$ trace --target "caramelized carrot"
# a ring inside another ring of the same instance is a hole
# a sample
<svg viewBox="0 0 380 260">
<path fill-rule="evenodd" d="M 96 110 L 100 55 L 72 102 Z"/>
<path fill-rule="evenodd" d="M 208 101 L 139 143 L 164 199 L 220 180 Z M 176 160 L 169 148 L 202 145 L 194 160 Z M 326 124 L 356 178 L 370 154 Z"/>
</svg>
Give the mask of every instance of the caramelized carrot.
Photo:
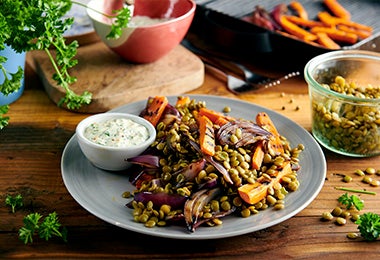
<svg viewBox="0 0 380 260">
<path fill-rule="evenodd" d="M 355 28 L 344 25 L 338 25 L 338 27 L 337 28 L 342 31 L 355 34 L 361 39 L 365 39 L 369 37 L 372 33 L 366 30 L 355 29 Z"/>
<path fill-rule="evenodd" d="M 323 46 L 329 49 L 338 49 L 342 48 L 325 33 L 320 32 L 315 34 L 318 36 L 317 42 Z"/>
<path fill-rule="evenodd" d="M 273 122 L 269 116 L 269 115 L 264 112 L 261 112 L 257 114 L 256 119 L 256 123 L 260 126 L 264 128 L 268 131 L 273 134 L 274 138 L 270 139 L 269 144 L 271 149 L 277 154 L 282 154 L 284 153 L 284 149 L 281 140 L 280 135 L 278 131 Z"/>
<path fill-rule="evenodd" d="M 305 20 L 308 20 L 308 14 L 307 12 L 301 3 L 297 1 L 292 1 L 289 5 L 289 7 L 295 11 L 299 17 Z"/>
<path fill-rule="evenodd" d="M 294 35 L 299 38 L 305 41 L 313 41 L 317 39 L 317 36 L 307 31 L 295 24 L 289 21 L 286 17 L 287 16 L 282 15 L 280 18 L 280 23 L 283 29 L 289 33 Z"/>
<path fill-rule="evenodd" d="M 176 103 L 176 107 L 182 107 L 190 103 L 191 100 L 189 96 L 179 96 L 177 99 Z"/>
<path fill-rule="evenodd" d="M 346 20 L 350 20 L 351 18 L 351 14 L 336 0 L 324 0 L 324 3 L 327 7 L 334 15 L 338 17 Z"/>
<path fill-rule="evenodd" d="M 202 115 L 198 117 L 199 129 L 199 140 L 201 151 L 205 154 L 212 156 L 215 154 L 215 141 L 213 124 L 209 118 L 203 115 Z"/>
<path fill-rule="evenodd" d="M 286 16 L 287 19 L 291 22 L 292 22 L 297 25 L 300 26 L 309 28 L 317 26 L 324 26 L 324 23 L 323 23 L 319 21 L 309 20 L 305 19 L 295 16 Z"/>
<path fill-rule="evenodd" d="M 311 30 L 311 32 L 316 34 L 319 33 L 325 33 L 333 40 L 345 43 L 352 44 L 356 43 L 358 40 L 358 36 L 355 34 L 342 31 L 335 29 L 337 28 L 331 27 L 313 27 Z"/>
<path fill-rule="evenodd" d="M 150 99 L 144 112 L 143 117 L 144 118 L 150 122 L 153 126 L 156 126 L 160 119 L 168 103 L 168 99 L 164 96 L 155 96 L 154 98 Z"/>
<path fill-rule="evenodd" d="M 324 11 L 325 12 L 319 12 L 318 15 L 317 14 L 319 20 L 326 24 L 331 26 L 344 25 L 355 28 L 355 29 L 362 30 L 370 32 L 374 31 L 373 30 L 373 28 L 369 26 L 351 21 L 352 20 L 347 20 L 332 16 L 328 12 Z"/>
<path fill-rule="evenodd" d="M 268 191 L 268 187 L 267 185 L 256 182 L 256 183 L 245 184 L 239 187 L 238 190 L 239 195 L 242 200 L 249 204 L 255 204 L 259 202 L 267 196 Z"/>
<path fill-rule="evenodd" d="M 229 122 L 230 117 L 227 116 L 222 113 L 206 108 L 200 108 L 199 113 L 200 116 L 205 116 L 212 121 L 212 123 L 216 124 L 221 126 L 222 125 L 228 122 Z"/>
<path fill-rule="evenodd" d="M 288 162 L 287 161 L 283 168 L 275 173 L 275 177 L 271 180 L 269 181 L 266 179 L 261 179 L 259 178 L 257 182 L 252 184 L 245 184 L 239 187 L 238 190 L 239 195 L 246 203 L 251 204 L 251 205 L 259 202 L 266 197 L 268 193 L 268 189 L 274 185 L 275 184 L 281 182 L 282 178 L 292 172 L 291 166 L 292 165 Z"/>
<path fill-rule="evenodd" d="M 259 170 L 262 164 L 264 157 L 265 153 L 264 151 L 262 142 L 260 142 L 256 147 L 251 160 L 251 167 L 256 170 Z"/>
</svg>

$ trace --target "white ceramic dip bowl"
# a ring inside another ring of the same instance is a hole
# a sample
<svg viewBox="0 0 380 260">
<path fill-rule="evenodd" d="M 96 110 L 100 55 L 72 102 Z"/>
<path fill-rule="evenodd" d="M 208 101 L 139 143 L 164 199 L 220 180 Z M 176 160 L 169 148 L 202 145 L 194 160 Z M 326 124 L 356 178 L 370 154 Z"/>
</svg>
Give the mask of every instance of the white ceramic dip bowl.
<svg viewBox="0 0 380 260">
<path fill-rule="evenodd" d="M 110 171 L 119 171 L 127 169 L 131 164 L 126 159 L 134 157 L 142 153 L 152 144 L 156 137 L 156 131 L 153 125 L 143 118 L 136 115 L 121 113 L 102 113 L 87 117 L 80 122 L 76 128 L 76 134 L 79 145 L 86 158 L 94 165 L 99 168 Z"/>
</svg>

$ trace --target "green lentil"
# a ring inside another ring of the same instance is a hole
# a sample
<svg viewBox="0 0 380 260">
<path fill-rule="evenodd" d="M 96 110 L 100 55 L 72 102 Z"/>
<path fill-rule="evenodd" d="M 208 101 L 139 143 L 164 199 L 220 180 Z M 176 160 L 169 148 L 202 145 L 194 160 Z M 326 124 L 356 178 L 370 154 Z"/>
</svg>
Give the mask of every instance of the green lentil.
<svg viewBox="0 0 380 260">
<path fill-rule="evenodd" d="M 335 221 L 336 224 L 341 225 L 345 225 L 346 223 L 346 219 L 342 217 L 337 217 Z"/>
<path fill-rule="evenodd" d="M 317 139 L 329 147 L 337 151 L 344 153 L 353 154 L 362 156 L 380 154 L 380 137 L 379 133 L 380 125 L 380 112 L 379 105 L 373 105 L 365 102 L 353 104 L 348 102 L 334 100 L 329 97 L 322 97 L 315 93 L 311 93 L 313 98 L 312 105 L 312 130 Z M 353 96 L 370 99 L 380 98 L 380 88 L 376 87 L 357 87 L 354 83 L 350 83 L 342 80 L 342 77 L 337 76 L 334 82 L 327 84 L 322 84 L 327 88 L 333 91 L 349 96 Z"/>
<path fill-rule="evenodd" d="M 347 238 L 351 239 L 355 239 L 359 237 L 359 234 L 357 233 L 351 232 L 347 234 Z"/>
<path fill-rule="evenodd" d="M 369 184 L 374 180 L 372 178 L 368 176 L 364 176 L 362 180 L 362 182 Z"/>
<path fill-rule="evenodd" d="M 342 208 L 338 207 L 335 207 L 331 213 L 332 213 L 332 215 L 337 217 L 341 215 L 343 211 Z"/>
<path fill-rule="evenodd" d="M 151 228 L 155 226 L 156 226 L 156 222 L 154 220 L 150 220 L 145 223 L 145 227 Z"/>
<path fill-rule="evenodd" d="M 351 213 L 351 215 L 350 219 L 355 222 L 356 221 L 360 218 L 360 215 L 357 213 Z"/>
<path fill-rule="evenodd" d="M 374 168 L 370 167 L 368 167 L 365 171 L 367 174 L 373 175 L 377 172 L 376 171 Z"/>
<path fill-rule="evenodd" d="M 243 209 L 241 212 L 241 216 L 244 217 L 249 217 L 251 215 L 251 211 L 247 208 Z"/>
<path fill-rule="evenodd" d="M 353 178 L 351 176 L 347 175 L 345 175 L 343 179 L 343 181 L 347 183 L 352 181 Z"/>
<path fill-rule="evenodd" d="M 277 203 L 272 207 L 276 210 L 280 210 L 285 208 L 285 205 L 282 203 Z"/>
<path fill-rule="evenodd" d="M 365 174 L 362 170 L 358 169 L 356 171 L 355 169 L 355 174 L 359 176 L 364 176 Z"/>
<path fill-rule="evenodd" d="M 333 213 L 328 212 L 324 212 L 323 214 L 322 212 L 322 219 L 325 220 L 329 220 L 329 221 L 333 219 L 335 217 L 331 214 Z"/>
<path fill-rule="evenodd" d="M 223 108 L 223 112 L 226 113 L 232 112 L 231 111 L 231 107 L 227 106 Z"/>
</svg>

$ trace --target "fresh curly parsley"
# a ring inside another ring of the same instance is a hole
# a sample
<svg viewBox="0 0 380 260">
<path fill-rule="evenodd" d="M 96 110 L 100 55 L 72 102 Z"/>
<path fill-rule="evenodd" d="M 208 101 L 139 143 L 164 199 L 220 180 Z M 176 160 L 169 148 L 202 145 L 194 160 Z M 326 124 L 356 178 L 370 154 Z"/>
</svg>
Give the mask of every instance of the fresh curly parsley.
<svg viewBox="0 0 380 260">
<path fill-rule="evenodd" d="M 7 105 L 2 105 L 4 106 L 0 106 L 0 130 L 7 126 L 9 121 L 9 116 L 5 116 L 5 115 L 8 111 L 9 110 L 9 106 Z"/>
<path fill-rule="evenodd" d="M 16 209 L 22 207 L 23 205 L 23 199 L 21 195 L 19 194 L 14 196 L 8 195 L 7 195 L 5 200 L 5 204 L 11 207 L 12 211 L 12 213 L 15 213 Z"/>
<path fill-rule="evenodd" d="M 380 217 L 378 214 L 372 213 L 368 212 L 370 213 L 365 213 L 361 215 L 357 221 L 355 222 L 358 226 L 358 228 L 363 238 L 368 241 L 375 241 L 380 235 Z"/>
<path fill-rule="evenodd" d="M 364 204 L 362 200 L 358 197 L 355 195 L 353 195 L 349 196 L 348 193 L 346 193 L 342 195 L 338 198 L 338 200 L 342 205 L 346 205 L 346 208 L 349 209 L 353 206 L 358 210 L 360 211 L 361 210 L 364 208 Z"/>
<path fill-rule="evenodd" d="M 58 103 L 59 107 L 66 103 L 67 108 L 73 110 L 79 109 L 83 104 L 90 104 L 93 95 L 88 91 L 78 94 L 71 90 L 70 85 L 74 83 L 77 79 L 69 74 L 69 69 L 74 67 L 78 61 L 74 58 L 77 54 L 78 42 L 74 41 L 67 45 L 63 35 L 65 31 L 69 29 L 74 22 L 73 18 L 62 18 L 70 9 L 73 3 L 85 7 L 82 3 L 70 0 L 30 0 L 26 1 L 18 0 L 0 0 L 0 50 L 4 49 L 6 45 L 11 47 L 18 53 L 34 50 L 44 50 L 48 56 L 55 71 L 53 78 L 65 91 L 65 95 Z M 0 71 L 5 75 L 5 81 L 0 86 L 0 92 L 6 95 L 18 90 L 21 85 L 21 79 L 24 73 L 20 67 L 16 73 L 10 74 L 4 69 L 3 64 L 6 60 L 5 58 L 0 56 Z M 123 8 L 115 13 L 111 18 L 115 18 L 115 20 L 110 33 L 110 37 L 117 38 L 121 35 L 121 28 L 127 26 L 130 18 L 130 12 L 128 8 Z M 4 116 L 5 107 L 0 107 L 0 129 L 8 124 L 9 117 Z M 108 17 L 110 15 L 102 14 Z"/>
<path fill-rule="evenodd" d="M 60 224 L 57 214 L 54 212 L 51 213 L 42 220 L 42 216 L 38 213 L 32 213 L 24 217 L 23 221 L 24 225 L 23 227 L 19 229 L 19 237 L 25 244 L 33 242 L 33 238 L 36 233 L 42 239 L 48 240 L 54 236 L 57 237 L 62 238 L 64 242 L 67 242 L 67 229 Z"/>
</svg>

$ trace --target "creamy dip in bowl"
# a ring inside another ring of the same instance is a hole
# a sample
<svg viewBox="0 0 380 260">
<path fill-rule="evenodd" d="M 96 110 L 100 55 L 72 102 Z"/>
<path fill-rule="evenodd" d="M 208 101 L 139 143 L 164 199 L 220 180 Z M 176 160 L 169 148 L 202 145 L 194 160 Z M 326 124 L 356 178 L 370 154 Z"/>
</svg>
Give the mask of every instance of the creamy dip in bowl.
<svg viewBox="0 0 380 260">
<path fill-rule="evenodd" d="M 101 113 L 86 118 L 77 125 L 76 134 L 79 145 L 82 151 L 88 160 L 97 167 L 105 170 L 116 171 L 127 169 L 130 165 L 126 160 L 140 154 L 146 150 L 153 142 L 156 136 L 156 131 L 152 124 L 146 120 L 138 116 L 124 113 Z"/>
</svg>

